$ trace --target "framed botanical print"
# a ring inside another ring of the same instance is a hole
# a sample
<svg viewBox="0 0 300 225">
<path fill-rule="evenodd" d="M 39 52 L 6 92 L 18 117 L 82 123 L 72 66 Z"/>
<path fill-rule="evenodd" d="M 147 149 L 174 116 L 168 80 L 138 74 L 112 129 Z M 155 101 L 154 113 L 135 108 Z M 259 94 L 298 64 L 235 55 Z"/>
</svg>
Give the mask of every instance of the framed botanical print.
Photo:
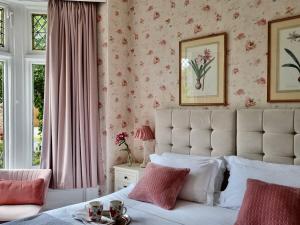
<svg viewBox="0 0 300 225">
<path fill-rule="evenodd" d="M 217 105 L 226 105 L 226 45 L 227 37 L 226 33 L 222 33 L 198 38 L 184 40 L 179 43 L 179 63 L 180 67 L 179 76 L 179 104 L 183 106 L 194 106 Z"/>
<path fill-rule="evenodd" d="M 275 20 L 268 22 L 268 33 L 269 31 L 268 40 L 268 89 L 267 98 L 268 102 L 300 102 L 300 16 L 296 16 L 288 18 Z"/>
</svg>

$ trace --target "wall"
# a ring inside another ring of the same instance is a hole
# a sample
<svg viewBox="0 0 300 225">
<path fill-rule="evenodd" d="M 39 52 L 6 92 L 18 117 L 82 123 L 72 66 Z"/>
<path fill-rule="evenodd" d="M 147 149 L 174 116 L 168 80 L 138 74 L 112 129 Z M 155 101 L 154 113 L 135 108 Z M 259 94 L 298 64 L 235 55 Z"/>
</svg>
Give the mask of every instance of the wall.
<svg viewBox="0 0 300 225">
<path fill-rule="evenodd" d="M 114 135 L 123 129 L 132 135 L 129 140 L 137 159 L 142 159 L 142 143 L 133 139 L 133 132 L 142 124 L 154 125 L 154 112 L 155 108 L 178 107 L 179 96 L 178 75 L 179 71 L 178 58 L 178 44 L 180 40 L 195 37 L 203 36 L 224 31 L 228 33 L 228 107 L 232 108 L 253 107 L 298 107 L 298 104 L 267 104 L 266 99 L 267 89 L 266 85 L 267 73 L 267 21 L 300 14 L 300 5 L 298 0 L 166 0 L 162 1 L 154 0 L 110 0 L 106 6 L 107 20 L 105 25 L 107 40 L 105 47 L 108 54 L 106 59 L 100 54 L 99 58 L 106 63 L 106 74 L 100 73 L 100 77 L 105 77 L 106 83 L 101 83 L 102 87 L 100 93 L 102 97 L 101 104 L 106 115 L 105 120 L 106 128 L 101 129 L 105 136 L 110 165 L 120 163 L 125 157 L 117 152 L 113 142 Z M 99 14 L 105 14 L 100 6 Z"/>
<path fill-rule="evenodd" d="M 127 55 L 129 30 L 127 28 L 129 22 L 129 18 L 127 12 L 128 6 L 128 2 L 124 0 L 111 0 L 104 4 L 100 4 L 98 11 L 98 50 L 99 88 L 100 100 L 99 104 L 100 112 L 101 144 L 105 154 L 106 174 L 107 181 L 106 191 L 113 191 L 113 171 L 112 166 L 123 162 L 126 154 L 119 151 L 119 147 L 115 146 L 114 139 L 117 132 L 124 131 L 129 133 L 134 129 L 131 114 L 128 108 L 133 100 L 129 94 L 128 87 L 132 85 L 130 79 L 124 78 L 126 74 L 127 68 L 129 63 Z M 132 145 L 132 140 L 130 137 L 129 144 Z"/>
</svg>

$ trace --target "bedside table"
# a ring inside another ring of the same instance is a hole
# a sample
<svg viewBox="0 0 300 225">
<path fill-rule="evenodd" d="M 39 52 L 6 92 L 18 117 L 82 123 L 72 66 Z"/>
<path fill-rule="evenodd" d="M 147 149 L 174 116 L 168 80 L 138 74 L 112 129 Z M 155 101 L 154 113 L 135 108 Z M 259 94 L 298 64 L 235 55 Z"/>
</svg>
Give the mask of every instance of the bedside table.
<svg viewBox="0 0 300 225">
<path fill-rule="evenodd" d="M 135 183 L 142 177 L 144 170 L 144 168 L 142 168 L 141 169 L 140 164 L 134 164 L 130 167 L 126 164 L 123 164 L 112 167 L 114 168 L 114 177 L 115 181 L 114 186 L 114 191 L 117 191 L 123 188 L 125 188 L 129 185 Z"/>
</svg>

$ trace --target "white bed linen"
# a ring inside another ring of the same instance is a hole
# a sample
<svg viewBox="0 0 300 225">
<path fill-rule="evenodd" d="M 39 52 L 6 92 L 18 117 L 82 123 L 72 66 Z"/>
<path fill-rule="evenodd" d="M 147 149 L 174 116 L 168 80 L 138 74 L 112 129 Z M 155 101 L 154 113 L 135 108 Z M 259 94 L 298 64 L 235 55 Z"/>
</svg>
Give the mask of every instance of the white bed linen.
<svg viewBox="0 0 300 225">
<path fill-rule="evenodd" d="M 132 217 L 132 225 L 208 225 L 233 225 L 236 219 L 238 211 L 217 207 L 212 207 L 202 204 L 179 200 L 176 205 L 175 209 L 171 210 L 165 210 L 154 205 L 133 200 L 127 197 L 133 186 L 129 187 L 98 199 L 104 203 L 104 208 L 107 209 L 110 201 L 116 199 L 123 200 L 128 210 L 127 213 Z M 73 220 L 71 215 L 77 210 L 83 209 L 86 203 L 82 203 L 62 208 L 49 211 L 45 213 L 75 225 L 83 223 Z"/>
</svg>

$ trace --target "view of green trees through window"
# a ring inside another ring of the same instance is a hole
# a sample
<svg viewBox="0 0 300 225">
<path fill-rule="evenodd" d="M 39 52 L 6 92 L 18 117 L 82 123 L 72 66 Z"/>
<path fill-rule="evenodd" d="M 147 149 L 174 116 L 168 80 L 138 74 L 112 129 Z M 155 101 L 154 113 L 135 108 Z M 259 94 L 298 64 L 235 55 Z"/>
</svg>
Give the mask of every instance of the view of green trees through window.
<svg viewBox="0 0 300 225">
<path fill-rule="evenodd" d="M 34 101 L 33 116 L 33 134 L 34 140 L 33 155 L 32 166 L 36 166 L 40 164 L 42 142 L 43 116 L 44 96 L 44 85 L 45 69 L 45 65 L 39 64 L 33 64 L 32 67 L 32 73 L 34 90 L 33 91 L 34 96 L 33 103 Z"/>
<path fill-rule="evenodd" d="M 0 168 L 4 168 L 4 84 L 4 62 L 0 61 Z"/>
</svg>

